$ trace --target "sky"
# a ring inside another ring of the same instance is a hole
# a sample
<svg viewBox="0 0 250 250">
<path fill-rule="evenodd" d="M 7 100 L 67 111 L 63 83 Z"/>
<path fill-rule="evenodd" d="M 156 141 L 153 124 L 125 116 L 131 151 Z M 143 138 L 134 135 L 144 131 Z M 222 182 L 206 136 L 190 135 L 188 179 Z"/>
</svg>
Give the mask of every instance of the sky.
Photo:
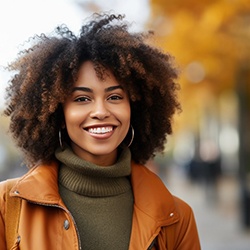
<svg viewBox="0 0 250 250">
<path fill-rule="evenodd" d="M 16 58 L 17 54 L 22 48 L 22 44 L 30 37 L 36 34 L 47 33 L 51 32 L 57 25 L 66 24 L 70 29 L 76 33 L 80 30 L 80 27 L 86 18 L 92 14 L 92 11 L 84 5 L 89 2 L 99 7 L 101 11 L 113 11 L 116 13 L 125 14 L 128 21 L 133 22 L 135 29 L 143 30 L 143 25 L 149 16 L 149 11 L 148 0 L 128 0 L 124 1 L 120 0 L 1 0 L 0 3 L 0 81 L 0 108 L 2 108 L 4 104 L 4 92 L 10 75 L 2 68 L 5 66 Z M 81 2 L 83 7 L 81 9 L 76 1 Z"/>
</svg>

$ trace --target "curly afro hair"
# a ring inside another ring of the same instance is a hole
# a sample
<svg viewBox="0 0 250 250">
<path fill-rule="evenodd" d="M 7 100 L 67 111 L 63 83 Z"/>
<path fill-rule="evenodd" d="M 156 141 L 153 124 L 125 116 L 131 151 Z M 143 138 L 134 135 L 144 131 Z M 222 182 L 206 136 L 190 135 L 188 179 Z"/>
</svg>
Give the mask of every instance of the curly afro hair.
<svg viewBox="0 0 250 250">
<path fill-rule="evenodd" d="M 31 40 L 33 44 L 27 49 L 21 51 L 17 59 L 8 66 L 8 70 L 17 72 L 8 83 L 6 99 L 7 106 L 3 113 L 10 117 L 10 125 L 9 129 L 17 145 L 24 153 L 26 164 L 30 166 L 39 161 L 47 163 L 54 159 L 54 152 L 59 145 L 58 132 L 62 124 L 63 116 L 62 104 L 72 90 L 72 86 L 76 80 L 78 71 L 83 62 L 89 60 L 93 62 L 98 77 L 103 78 L 107 69 L 113 73 L 117 80 L 128 92 L 131 106 L 131 123 L 135 131 L 134 141 L 130 147 L 133 161 L 140 163 L 144 163 L 156 153 L 163 150 L 167 139 L 167 135 L 172 133 L 172 119 L 175 112 L 181 109 L 177 97 L 179 86 L 175 81 L 178 75 L 171 56 L 150 45 L 146 40 L 154 33 L 150 32 L 145 33 L 129 32 L 129 24 L 123 21 L 124 16 L 111 14 L 100 14 L 94 13 L 86 25 L 82 26 L 79 36 L 77 36 L 64 25 L 59 26 L 49 35 L 34 36 Z"/>
</svg>

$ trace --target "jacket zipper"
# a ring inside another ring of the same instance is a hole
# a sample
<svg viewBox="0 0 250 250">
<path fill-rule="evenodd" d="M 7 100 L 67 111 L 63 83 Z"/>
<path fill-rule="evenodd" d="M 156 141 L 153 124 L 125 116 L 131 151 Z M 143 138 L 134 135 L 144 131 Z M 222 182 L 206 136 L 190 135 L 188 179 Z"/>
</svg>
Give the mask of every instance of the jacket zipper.
<svg viewBox="0 0 250 250">
<path fill-rule="evenodd" d="M 152 242 L 148 248 L 147 249 L 147 250 L 151 250 L 155 245 L 156 247 L 157 236 Z"/>
</svg>

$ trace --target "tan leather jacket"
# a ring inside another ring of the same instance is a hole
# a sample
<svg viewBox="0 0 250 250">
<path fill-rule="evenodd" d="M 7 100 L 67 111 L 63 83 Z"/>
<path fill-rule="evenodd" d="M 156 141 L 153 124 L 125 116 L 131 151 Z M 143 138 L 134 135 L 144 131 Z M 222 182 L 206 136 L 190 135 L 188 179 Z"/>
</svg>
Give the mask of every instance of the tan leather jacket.
<svg viewBox="0 0 250 250">
<path fill-rule="evenodd" d="M 165 249 L 192 250 L 199 250 L 200 246 L 194 217 L 191 208 L 181 200 L 171 195 L 159 178 L 144 166 L 132 163 L 132 169 L 131 180 L 134 196 L 134 206 L 132 228 L 129 250 Z M 80 242 L 74 220 L 59 195 L 57 182 L 58 166 L 56 163 L 48 166 L 42 165 L 30 170 L 27 174 L 20 178 L 11 190 L 10 195 L 22 198 L 18 232 L 20 236 L 20 243 L 16 249 L 27 250 L 77 250 L 81 249 Z M 0 250 L 7 250 L 5 228 L 5 217 L 6 181 L 0 184 Z"/>
</svg>

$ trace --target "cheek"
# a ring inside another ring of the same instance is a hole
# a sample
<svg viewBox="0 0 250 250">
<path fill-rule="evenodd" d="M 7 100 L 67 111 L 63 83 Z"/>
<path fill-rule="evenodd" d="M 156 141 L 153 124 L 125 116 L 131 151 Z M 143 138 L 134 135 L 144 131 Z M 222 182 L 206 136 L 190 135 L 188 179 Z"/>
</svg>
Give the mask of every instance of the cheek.
<svg viewBox="0 0 250 250">
<path fill-rule="evenodd" d="M 77 122 L 82 119 L 84 115 L 82 111 L 79 109 L 69 107 L 65 107 L 64 110 L 65 123 L 68 124 L 74 123 Z"/>
<path fill-rule="evenodd" d="M 117 113 L 119 113 L 121 118 L 121 119 L 125 121 L 126 120 L 130 121 L 131 113 L 131 109 L 129 103 L 128 103 L 124 105 L 123 105 Z"/>
</svg>

